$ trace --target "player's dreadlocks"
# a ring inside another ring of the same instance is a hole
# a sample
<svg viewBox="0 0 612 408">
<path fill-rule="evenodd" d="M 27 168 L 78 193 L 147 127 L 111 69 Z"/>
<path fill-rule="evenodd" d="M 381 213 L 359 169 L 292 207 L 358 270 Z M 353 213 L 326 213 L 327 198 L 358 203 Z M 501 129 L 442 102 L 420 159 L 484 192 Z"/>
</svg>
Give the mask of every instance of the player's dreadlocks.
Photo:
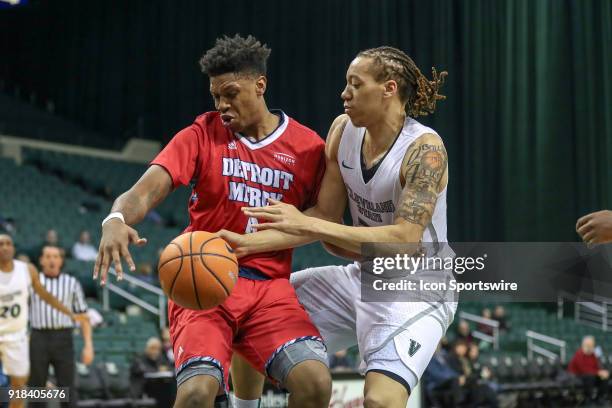
<svg viewBox="0 0 612 408">
<path fill-rule="evenodd" d="M 263 45 L 254 37 L 249 35 L 246 39 L 237 34 L 233 37 L 225 36 L 216 40 L 215 46 L 207 51 L 201 58 L 199 62 L 201 67 L 202 72 L 210 76 L 215 76 L 227 73 L 239 73 L 257 75 L 266 75 L 266 63 L 271 51 L 265 44 Z"/>
<path fill-rule="evenodd" d="M 445 71 L 438 74 L 435 68 L 432 67 L 432 81 L 428 80 L 420 71 L 412 59 L 402 51 L 393 47 L 384 46 L 363 51 L 358 54 L 359 57 L 365 57 L 373 59 L 376 63 L 377 72 L 373 74 L 377 81 L 384 81 L 392 79 L 398 83 L 399 95 L 402 101 L 406 101 L 406 112 L 409 116 L 413 117 L 424 116 L 435 111 L 436 101 L 445 99 L 445 95 L 437 94 L 444 82 L 444 78 L 449 74 Z"/>
</svg>

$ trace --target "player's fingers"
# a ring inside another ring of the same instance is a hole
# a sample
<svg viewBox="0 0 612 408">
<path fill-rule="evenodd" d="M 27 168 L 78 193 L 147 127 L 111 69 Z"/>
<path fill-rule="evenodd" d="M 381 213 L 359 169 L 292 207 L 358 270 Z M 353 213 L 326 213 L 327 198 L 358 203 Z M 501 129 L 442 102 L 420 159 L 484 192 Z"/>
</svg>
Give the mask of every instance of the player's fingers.
<svg viewBox="0 0 612 408">
<path fill-rule="evenodd" d="M 281 209 L 276 207 L 252 207 L 254 208 L 243 207 L 243 211 L 245 215 L 252 216 L 259 214 L 279 214 L 281 213 Z"/>
<path fill-rule="evenodd" d="M 143 237 L 141 238 L 136 230 L 132 228 L 131 227 L 128 233 L 129 242 L 134 244 L 139 247 L 143 246 L 147 243 L 147 239 Z"/>
<path fill-rule="evenodd" d="M 589 245 L 595 243 L 593 242 L 596 237 L 595 231 L 594 230 L 590 230 L 592 231 L 588 231 L 584 236 L 583 234 L 583 241 Z"/>
<path fill-rule="evenodd" d="M 587 233 L 593 229 L 593 227 L 592 223 L 588 222 L 587 223 L 581 226 L 577 231 L 580 236 L 584 237 L 586 233 Z"/>
<path fill-rule="evenodd" d="M 117 273 L 117 280 L 122 280 L 123 278 L 123 272 L 121 262 L 120 254 L 118 250 L 114 248 L 111 254 L 112 256 L 112 260 L 114 264 L 116 273 Z"/>
<path fill-rule="evenodd" d="M 110 261 L 110 255 L 107 250 L 103 248 L 101 252 L 102 253 L 102 257 L 100 269 L 100 283 L 101 285 L 105 285 L 109 267 Z"/>
<path fill-rule="evenodd" d="M 263 230 L 274 229 L 278 230 L 282 230 L 282 224 L 277 222 L 271 222 L 269 223 L 262 223 L 255 224 L 251 227 L 256 231 Z"/>
<path fill-rule="evenodd" d="M 122 247 L 121 254 L 126 261 L 130 271 L 135 272 L 136 268 L 135 264 L 132 258 L 127 246 L 123 246 L 125 247 Z"/>
<path fill-rule="evenodd" d="M 589 221 L 592 215 L 593 214 L 588 214 L 578 219 L 576 225 L 576 230 L 577 230 Z"/>
<path fill-rule="evenodd" d="M 96 280 L 98 279 L 99 272 L 102 258 L 103 254 L 103 251 L 99 250 L 98 254 L 97 254 L 93 271 L 93 279 Z"/>
<path fill-rule="evenodd" d="M 141 247 L 147 244 L 148 240 L 145 238 L 139 238 L 138 240 L 134 242 L 135 245 L 139 247 Z"/>
<path fill-rule="evenodd" d="M 268 205 L 272 204 L 273 205 L 277 205 L 282 204 L 282 202 L 278 200 L 272 198 L 268 198 L 267 203 L 268 201 Z"/>
</svg>

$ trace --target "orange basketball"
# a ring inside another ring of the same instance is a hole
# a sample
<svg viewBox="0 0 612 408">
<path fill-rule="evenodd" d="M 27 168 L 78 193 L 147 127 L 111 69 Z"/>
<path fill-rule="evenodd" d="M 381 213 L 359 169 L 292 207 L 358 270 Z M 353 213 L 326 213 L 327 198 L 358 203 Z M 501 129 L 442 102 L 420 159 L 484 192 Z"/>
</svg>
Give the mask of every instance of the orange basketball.
<svg viewBox="0 0 612 408">
<path fill-rule="evenodd" d="M 196 231 L 183 234 L 176 238 L 166 246 L 159 259 L 158 270 L 161 287 L 168 297 L 181 306 L 192 309 L 209 309 L 223 303 L 230 294 L 238 278 L 238 263 L 231 247 L 221 238 L 212 233 L 201 231 Z"/>
</svg>

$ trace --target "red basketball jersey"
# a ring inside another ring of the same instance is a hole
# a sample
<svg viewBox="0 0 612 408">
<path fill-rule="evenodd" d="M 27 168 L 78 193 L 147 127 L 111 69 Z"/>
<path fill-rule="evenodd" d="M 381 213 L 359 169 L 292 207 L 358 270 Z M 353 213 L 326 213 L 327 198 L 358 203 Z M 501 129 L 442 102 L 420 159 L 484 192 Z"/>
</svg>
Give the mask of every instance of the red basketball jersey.
<svg viewBox="0 0 612 408">
<path fill-rule="evenodd" d="M 193 189 L 189 204 L 190 223 L 185 232 L 198 230 L 213 232 L 224 229 L 239 233 L 252 233 L 252 225 L 258 221 L 244 215 L 240 209 L 244 206 L 265 206 L 269 197 L 294 205 L 300 210 L 304 210 L 315 204 L 319 186 L 325 169 L 324 142 L 314 131 L 304 126 L 280 111 L 275 111 L 280 117 L 279 125 L 275 131 L 259 141 L 252 141 L 248 137 L 233 133 L 223 126 L 218 112 L 209 112 L 197 117 L 193 124 L 177 133 L 169 143 L 151 163 L 163 166 L 171 176 L 174 186 L 193 184 Z M 270 278 L 288 278 L 291 271 L 292 249 L 251 255 L 240 259 L 241 266 L 255 268 Z"/>
</svg>

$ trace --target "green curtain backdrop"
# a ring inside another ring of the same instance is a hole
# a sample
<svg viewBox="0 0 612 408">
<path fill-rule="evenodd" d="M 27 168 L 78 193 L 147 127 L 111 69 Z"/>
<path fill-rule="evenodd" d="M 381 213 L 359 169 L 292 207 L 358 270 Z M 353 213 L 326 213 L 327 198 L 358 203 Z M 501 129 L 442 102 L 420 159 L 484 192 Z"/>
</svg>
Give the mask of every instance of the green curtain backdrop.
<svg viewBox="0 0 612 408">
<path fill-rule="evenodd" d="M 252 33 L 273 48 L 270 62 L 268 104 L 280 108 L 324 135 L 330 122 L 341 110 L 340 98 L 346 66 L 358 50 L 385 44 L 400 47 L 410 54 L 428 77 L 432 66 L 450 72 L 444 91 L 448 99 L 440 103 L 436 114 L 422 120 L 436 129 L 445 140 L 450 155 L 449 238 L 456 241 L 485 240 L 539 240 L 560 241 L 575 240 L 574 223 L 579 215 L 612 205 L 612 4 L 611 0 L 436 0 L 424 1 L 386 0 L 234 1 L 229 3 L 193 0 L 175 1 L 87 2 L 83 1 L 33 1 L 26 7 L 0 12 L 0 78 L 8 92 L 19 86 L 22 94 L 36 93 L 38 100 L 53 99 L 58 113 L 119 140 L 138 133 L 165 141 L 199 113 L 212 108 L 206 79 L 198 72 L 197 59 L 221 34 Z"/>
</svg>

